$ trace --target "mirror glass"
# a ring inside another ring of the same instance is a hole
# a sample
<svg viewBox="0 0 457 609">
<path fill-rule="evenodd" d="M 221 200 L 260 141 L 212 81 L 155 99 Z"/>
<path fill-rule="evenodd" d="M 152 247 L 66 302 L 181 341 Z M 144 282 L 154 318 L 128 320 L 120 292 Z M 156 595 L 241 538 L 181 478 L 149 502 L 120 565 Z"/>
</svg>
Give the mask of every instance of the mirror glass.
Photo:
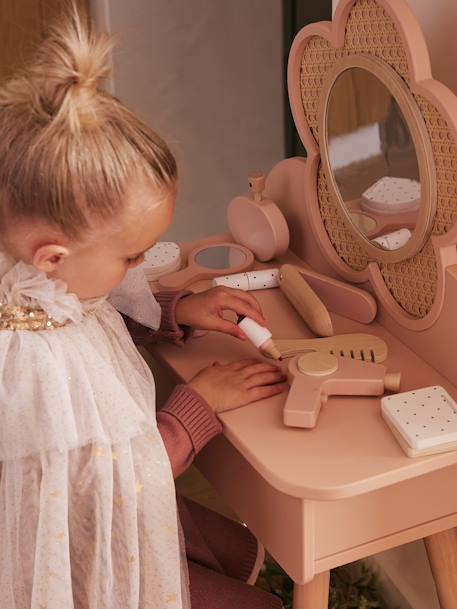
<svg viewBox="0 0 457 609">
<path fill-rule="evenodd" d="M 396 250 L 408 243 L 414 232 L 418 219 L 421 206 L 421 186 L 418 159 L 410 130 L 399 104 L 384 83 L 368 70 L 358 67 L 350 67 L 342 72 L 335 81 L 329 95 L 326 120 L 329 163 L 347 215 L 355 228 L 377 247 L 387 250 Z"/>
<path fill-rule="evenodd" d="M 246 262 L 246 256 L 245 252 L 235 245 L 231 246 L 217 246 L 210 246 L 199 252 L 195 257 L 196 263 L 203 267 L 218 270 L 218 269 L 222 270 L 229 269 L 233 267 L 238 267 Z"/>
</svg>

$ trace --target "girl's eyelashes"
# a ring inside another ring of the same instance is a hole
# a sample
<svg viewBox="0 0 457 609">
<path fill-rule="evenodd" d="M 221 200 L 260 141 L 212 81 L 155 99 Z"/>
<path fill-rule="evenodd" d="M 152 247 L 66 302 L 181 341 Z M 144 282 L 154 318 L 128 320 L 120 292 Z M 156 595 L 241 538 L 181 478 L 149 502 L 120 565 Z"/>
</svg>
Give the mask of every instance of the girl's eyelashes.
<svg viewBox="0 0 457 609">
<path fill-rule="evenodd" d="M 134 257 L 128 258 L 127 259 L 127 264 L 130 266 L 134 266 L 139 264 L 143 262 L 146 254 L 142 253 Z"/>
</svg>

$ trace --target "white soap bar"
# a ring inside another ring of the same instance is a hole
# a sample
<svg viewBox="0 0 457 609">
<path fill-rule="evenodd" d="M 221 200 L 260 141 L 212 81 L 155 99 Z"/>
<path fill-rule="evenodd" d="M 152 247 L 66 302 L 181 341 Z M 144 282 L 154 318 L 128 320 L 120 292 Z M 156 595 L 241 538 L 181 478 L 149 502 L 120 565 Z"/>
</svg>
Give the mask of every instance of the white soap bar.
<svg viewBox="0 0 457 609">
<path fill-rule="evenodd" d="M 140 266 L 143 270 L 148 281 L 153 281 L 164 275 L 180 269 L 181 265 L 181 252 L 179 246 L 173 242 L 159 242 L 146 252 L 144 261 Z"/>
<path fill-rule="evenodd" d="M 254 345 L 255 347 L 259 348 L 267 342 L 272 338 L 272 334 L 267 328 L 262 326 L 249 317 L 245 317 L 240 321 L 238 322 L 238 326 L 241 328 L 248 338 Z"/>
<path fill-rule="evenodd" d="M 372 240 L 376 243 L 380 245 L 382 249 L 393 251 L 401 248 L 408 242 L 412 235 L 411 231 L 407 228 L 403 228 L 396 231 L 382 235 Z"/>
<path fill-rule="evenodd" d="M 401 212 L 409 212 L 419 209 L 421 198 L 421 187 L 418 181 L 406 178 L 400 178 L 387 176 L 380 179 L 363 193 L 361 199 L 361 206 L 363 210 L 374 212 L 380 214 L 395 214 Z"/>
<path fill-rule="evenodd" d="M 383 416 L 407 454 L 412 457 L 457 449 L 457 404 L 442 386 L 433 386 L 412 391 L 384 397 L 381 401 L 381 410 Z"/>
<path fill-rule="evenodd" d="M 279 286 L 279 268 L 273 268 L 256 271 L 251 271 L 243 273 L 228 275 L 214 278 L 212 282 L 213 286 L 223 286 L 240 289 L 247 291 L 263 289 L 275 288 Z"/>
</svg>

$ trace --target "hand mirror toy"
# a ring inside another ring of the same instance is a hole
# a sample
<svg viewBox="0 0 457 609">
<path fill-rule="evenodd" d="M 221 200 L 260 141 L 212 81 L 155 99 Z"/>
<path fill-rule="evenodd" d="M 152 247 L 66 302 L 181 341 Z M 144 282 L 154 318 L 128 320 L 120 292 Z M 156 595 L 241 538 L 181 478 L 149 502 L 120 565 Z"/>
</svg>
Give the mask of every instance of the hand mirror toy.
<svg viewBox="0 0 457 609">
<path fill-rule="evenodd" d="M 176 272 L 160 277 L 158 281 L 161 288 L 166 289 L 181 289 L 196 281 L 233 273 L 239 273 L 251 269 L 254 263 L 254 256 L 251 251 L 240 245 L 232 243 L 217 243 L 219 244 L 201 246 L 194 249 L 189 254 L 187 267 Z"/>
</svg>

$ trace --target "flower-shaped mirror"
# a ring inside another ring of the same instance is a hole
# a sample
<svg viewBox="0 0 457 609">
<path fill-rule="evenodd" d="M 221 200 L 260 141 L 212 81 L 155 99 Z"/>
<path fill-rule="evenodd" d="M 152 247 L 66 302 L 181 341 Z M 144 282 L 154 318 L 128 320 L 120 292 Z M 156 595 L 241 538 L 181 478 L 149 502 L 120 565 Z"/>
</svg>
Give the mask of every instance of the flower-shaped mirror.
<svg viewBox="0 0 457 609">
<path fill-rule="evenodd" d="M 428 52 L 422 32 L 407 0 L 341 0 L 333 21 L 308 25 L 299 32 L 292 47 L 289 60 L 289 94 L 295 122 L 308 154 L 307 175 L 308 209 L 313 228 L 325 256 L 339 274 L 354 282 L 371 281 L 379 298 L 408 326 L 415 329 L 429 327 L 437 318 L 443 300 L 444 268 L 454 262 L 457 239 L 457 98 L 442 84 L 432 79 Z"/>
<path fill-rule="evenodd" d="M 407 86 L 394 70 L 376 58 L 361 56 L 343 58 L 335 64 L 324 84 L 320 106 L 319 130 L 324 136 L 321 142 L 321 155 L 325 173 L 346 225 L 370 259 L 390 262 L 406 259 L 420 251 L 430 234 L 436 207 L 435 177 L 432 150 L 425 124 L 419 109 Z"/>
</svg>

